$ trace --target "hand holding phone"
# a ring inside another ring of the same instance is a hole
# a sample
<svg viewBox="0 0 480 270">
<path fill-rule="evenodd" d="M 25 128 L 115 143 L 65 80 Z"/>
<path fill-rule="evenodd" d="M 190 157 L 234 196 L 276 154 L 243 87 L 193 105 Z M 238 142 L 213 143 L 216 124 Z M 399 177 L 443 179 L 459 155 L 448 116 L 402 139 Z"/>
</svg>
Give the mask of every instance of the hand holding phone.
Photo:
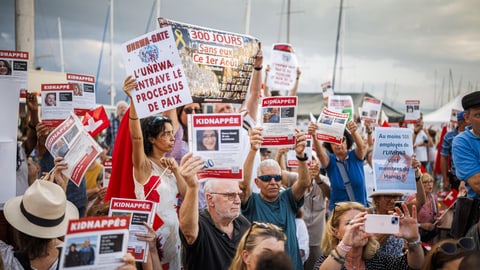
<svg viewBox="0 0 480 270">
<path fill-rule="evenodd" d="M 365 232 L 369 233 L 388 234 L 395 234 L 399 232 L 399 216 L 387 215 L 371 214 L 367 214 L 365 222 Z"/>
</svg>

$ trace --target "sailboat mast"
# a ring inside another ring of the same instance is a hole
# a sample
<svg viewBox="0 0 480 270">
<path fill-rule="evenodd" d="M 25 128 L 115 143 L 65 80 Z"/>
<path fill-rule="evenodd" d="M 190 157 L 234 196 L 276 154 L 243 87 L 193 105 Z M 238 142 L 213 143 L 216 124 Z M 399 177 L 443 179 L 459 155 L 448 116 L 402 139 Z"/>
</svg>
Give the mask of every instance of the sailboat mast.
<svg viewBox="0 0 480 270">
<path fill-rule="evenodd" d="M 116 92 L 114 82 L 114 61 L 113 57 L 114 37 L 114 0 L 110 0 L 110 94 L 111 100 L 110 105 L 114 107 Z"/>
<path fill-rule="evenodd" d="M 338 58 L 339 49 L 340 41 L 341 26 L 343 11 L 343 0 L 341 0 L 340 3 L 340 7 L 338 20 L 337 31 L 336 46 L 335 50 L 334 65 L 332 81 L 332 90 L 335 91 L 335 83 L 336 69 Z"/>
</svg>

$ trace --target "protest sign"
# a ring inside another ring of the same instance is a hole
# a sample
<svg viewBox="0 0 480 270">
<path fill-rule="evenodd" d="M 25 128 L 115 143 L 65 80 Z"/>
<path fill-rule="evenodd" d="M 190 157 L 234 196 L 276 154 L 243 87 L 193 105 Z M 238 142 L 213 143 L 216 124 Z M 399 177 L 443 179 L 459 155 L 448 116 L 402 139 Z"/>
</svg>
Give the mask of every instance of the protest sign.
<svg viewBox="0 0 480 270">
<path fill-rule="evenodd" d="M 88 134 L 79 118 L 71 111 L 70 116 L 49 134 L 45 142 L 45 146 L 54 158 L 59 156 L 64 157 L 64 161 L 68 162 L 68 168 L 61 172 L 79 187 L 79 185 L 86 171 L 91 164 L 98 156 L 101 153 L 102 149 L 92 137 Z"/>
<path fill-rule="evenodd" d="M 66 76 L 67 83 L 73 84 L 73 105 L 75 114 L 82 116 L 88 111 L 96 107 L 95 82 L 95 77 L 91 75 L 75 74 L 71 73 L 67 73 Z"/>
<path fill-rule="evenodd" d="M 175 37 L 175 42 L 181 57 L 187 78 L 190 91 L 195 102 L 213 102 L 242 103 L 246 96 L 254 68 L 254 60 L 259 48 L 258 44 L 258 40 L 247 35 L 232 33 L 174 21 L 160 17 L 158 21 L 161 28 L 171 26 Z"/>
<path fill-rule="evenodd" d="M 313 146 L 312 141 L 312 136 L 308 134 L 306 134 L 307 140 L 307 144 L 305 148 L 304 152 L 307 156 L 308 160 L 307 161 L 307 166 L 310 166 L 312 161 L 312 151 L 313 153 L 312 146 Z M 294 149 L 289 149 L 287 153 L 287 166 L 290 167 L 298 167 L 299 165 L 298 159 L 296 157 L 297 155 Z"/>
<path fill-rule="evenodd" d="M 266 97 L 261 100 L 261 108 L 263 117 L 260 120 L 260 124 L 263 128 L 262 134 L 263 138 L 262 147 L 287 147 L 295 145 L 295 133 L 297 114 L 297 96 L 282 96 L 280 97 Z"/>
<path fill-rule="evenodd" d="M 56 127 L 66 119 L 70 114 L 73 110 L 73 84 L 42 84 L 41 88 L 42 112 L 42 122 L 45 126 L 50 127 Z"/>
<path fill-rule="evenodd" d="M 364 97 L 364 98 L 361 110 L 361 119 L 364 120 L 373 121 L 371 122 L 376 123 L 378 119 L 381 109 L 382 105 L 382 101 L 378 99 L 368 97 Z"/>
<path fill-rule="evenodd" d="M 316 132 L 316 137 L 318 140 L 330 143 L 341 144 L 343 140 L 344 130 L 345 130 L 346 122 L 349 116 L 348 113 L 338 113 L 328 109 L 329 108 L 324 108 L 319 117 L 317 121 L 318 128 Z M 311 114 L 310 118 L 314 118 L 312 114 Z"/>
<path fill-rule="evenodd" d="M 298 63 L 297 58 L 293 51 L 293 48 L 288 44 L 273 44 L 271 53 L 270 58 L 271 62 L 267 77 L 266 84 L 272 92 L 273 90 L 284 91 L 290 91 L 294 86 L 297 80 L 297 75 Z"/>
<path fill-rule="evenodd" d="M 348 113 L 348 121 L 352 120 L 353 118 L 354 109 L 354 105 L 352 97 L 348 95 L 333 95 L 328 98 L 328 109 L 340 113 Z"/>
<path fill-rule="evenodd" d="M 171 27 L 158 29 L 151 32 L 128 41 L 122 44 L 122 52 L 127 74 L 131 75 L 136 79 L 138 86 L 131 91 L 133 102 L 140 118 L 144 118 L 171 109 L 187 104 L 191 103 L 192 101 L 181 60 L 177 49 L 176 49 L 174 37 Z"/>
<path fill-rule="evenodd" d="M 405 101 L 406 111 L 404 119 L 404 123 L 415 123 L 420 117 L 420 100 L 407 100 Z"/>
<path fill-rule="evenodd" d="M 26 83 L 28 75 L 28 64 L 29 54 L 28 52 L 20 51 L 0 50 L 0 63 L 3 67 L 2 72 L 0 72 L 0 77 L 3 81 L 5 79 L 12 80 L 16 80 L 24 82 L 24 85 L 22 85 L 22 88 L 26 88 Z"/>
<path fill-rule="evenodd" d="M 390 192 L 415 193 L 416 189 L 414 170 L 411 166 L 411 158 L 413 153 L 412 130 L 407 128 L 389 128 L 377 127 L 374 132 L 374 149 L 372 158 L 374 170 L 375 187 L 375 191 L 379 192 L 383 191 Z"/>
<path fill-rule="evenodd" d="M 108 160 L 103 163 L 103 180 L 102 187 L 107 188 L 110 180 L 112 169 L 112 160 Z"/>
<path fill-rule="evenodd" d="M 200 156 L 204 161 L 204 169 L 197 173 L 197 177 L 201 181 L 211 178 L 243 181 L 243 163 L 238 161 L 243 159 L 241 155 L 243 144 L 246 143 L 241 135 L 241 130 L 243 126 L 242 114 L 188 114 L 188 134 L 189 150 L 195 156 Z"/>
<path fill-rule="evenodd" d="M 149 244 L 145 241 L 139 241 L 135 234 L 140 233 L 144 234 L 148 233 L 148 229 L 143 222 L 151 224 L 153 221 L 155 211 L 156 203 L 146 200 L 140 200 L 120 198 L 112 198 L 110 202 L 109 216 L 130 216 L 128 246 L 127 250 L 134 256 L 136 261 L 146 262 L 148 257 Z"/>
<path fill-rule="evenodd" d="M 82 218 L 69 221 L 67 232 L 64 239 L 65 247 L 61 254 L 60 269 L 73 269 L 77 270 L 92 269 L 106 269 L 104 270 L 116 269 L 123 264 L 122 259 L 127 252 L 127 246 L 129 234 L 128 230 L 130 218 L 129 216 L 114 216 L 112 217 L 96 217 Z"/>
</svg>

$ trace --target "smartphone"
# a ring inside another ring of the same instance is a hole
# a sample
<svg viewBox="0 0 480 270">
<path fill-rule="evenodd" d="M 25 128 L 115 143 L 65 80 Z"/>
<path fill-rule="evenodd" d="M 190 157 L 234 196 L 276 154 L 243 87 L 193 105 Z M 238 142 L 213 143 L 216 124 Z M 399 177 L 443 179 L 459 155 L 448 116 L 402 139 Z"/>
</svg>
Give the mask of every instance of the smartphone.
<svg viewBox="0 0 480 270">
<path fill-rule="evenodd" d="M 369 233 L 390 234 L 395 234 L 399 232 L 399 216 L 387 215 L 371 214 L 367 214 L 365 222 L 365 232 Z"/>
</svg>

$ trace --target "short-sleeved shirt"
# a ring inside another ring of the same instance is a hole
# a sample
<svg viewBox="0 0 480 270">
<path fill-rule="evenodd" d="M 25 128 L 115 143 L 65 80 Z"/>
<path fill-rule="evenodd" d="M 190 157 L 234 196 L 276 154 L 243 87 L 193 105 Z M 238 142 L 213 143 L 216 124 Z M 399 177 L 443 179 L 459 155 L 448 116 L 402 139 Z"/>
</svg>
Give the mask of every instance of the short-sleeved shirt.
<svg viewBox="0 0 480 270">
<path fill-rule="evenodd" d="M 452 154 L 456 169 L 456 176 L 461 180 L 465 182 L 473 176 L 480 173 L 480 137 L 475 136 L 471 131 L 471 126 L 468 126 L 465 131 L 456 136 L 453 140 L 452 146 L 453 150 Z M 480 201 L 480 194 L 477 194 L 466 182 L 467 192 L 467 197 L 476 199 Z"/>
<path fill-rule="evenodd" d="M 262 199 L 258 193 L 252 193 L 247 202 L 242 207 L 242 213 L 250 222 L 254 221 L 272 223 L 282 228 L 287 236 L 287 240 L 285 244 L 285 250 L 290 256 L 295 267 L 294 269 L 303 269 L 296 233 L 296 225 L 295 221 L 296 215 L 300 207 L 305 203 L 303 197 L 298 203 L 294 198 L 291 187 L 282 192 L 281 191 L 275 202 L 268 202 Z"/>
<path fill-rule="evenodd" d="M 348 151 L 347 157 L 343 164 L 350 180 L 353 192 L 355 197 L 355 201 L 367 206 L 366 190 L 364 170 L 364 161 L 358 158 L 355 153 L 354 149 Z M 331 188 L 329 208 L 330 212 L 332 211 L 335 203 L 339 202 L 350 201 L 345 185 L 339 170 L 337 166 L 342 166 L 341 164 L 337 165 L 338 158 L 332 153 L 328 153 L 329 157 L 329 163 L 326 168 L 329 179 L 330 177 Z"/>
<path fill-rule="evenodd" d="M 235 254 L 238 245 L 243 235 L 250 227 L 250 223 L 245 217 L 241 215 L 234 220 L 233 223 L 234 229 L 232 239 L 230 239 L 228 235 L 216 227 L 207 209 L 201 209 L 199 215 L 199 229 L 197 239 L 190 246 L 180 230 L 180 235 L 185 252 L 185 256 L 183 265 L 186 270 L 199 269 L 223 270 L 228 269 Z"/>
<path fill-rule="evenodd" d="M 457 127 L 456 129 L 449 132 L 445 134 L 442 144 L 440 152 L 440 155 L 446 157 L 451 157 L 452 155 L 452 144 L 454 137 L 458 135 L 459 134 L 458 129 Z M 450 170 L 452 174 L 455 174 L 455 165 L 454 167 L 453 159 L 451 159 L 450 162 Z"/>
</svg>

